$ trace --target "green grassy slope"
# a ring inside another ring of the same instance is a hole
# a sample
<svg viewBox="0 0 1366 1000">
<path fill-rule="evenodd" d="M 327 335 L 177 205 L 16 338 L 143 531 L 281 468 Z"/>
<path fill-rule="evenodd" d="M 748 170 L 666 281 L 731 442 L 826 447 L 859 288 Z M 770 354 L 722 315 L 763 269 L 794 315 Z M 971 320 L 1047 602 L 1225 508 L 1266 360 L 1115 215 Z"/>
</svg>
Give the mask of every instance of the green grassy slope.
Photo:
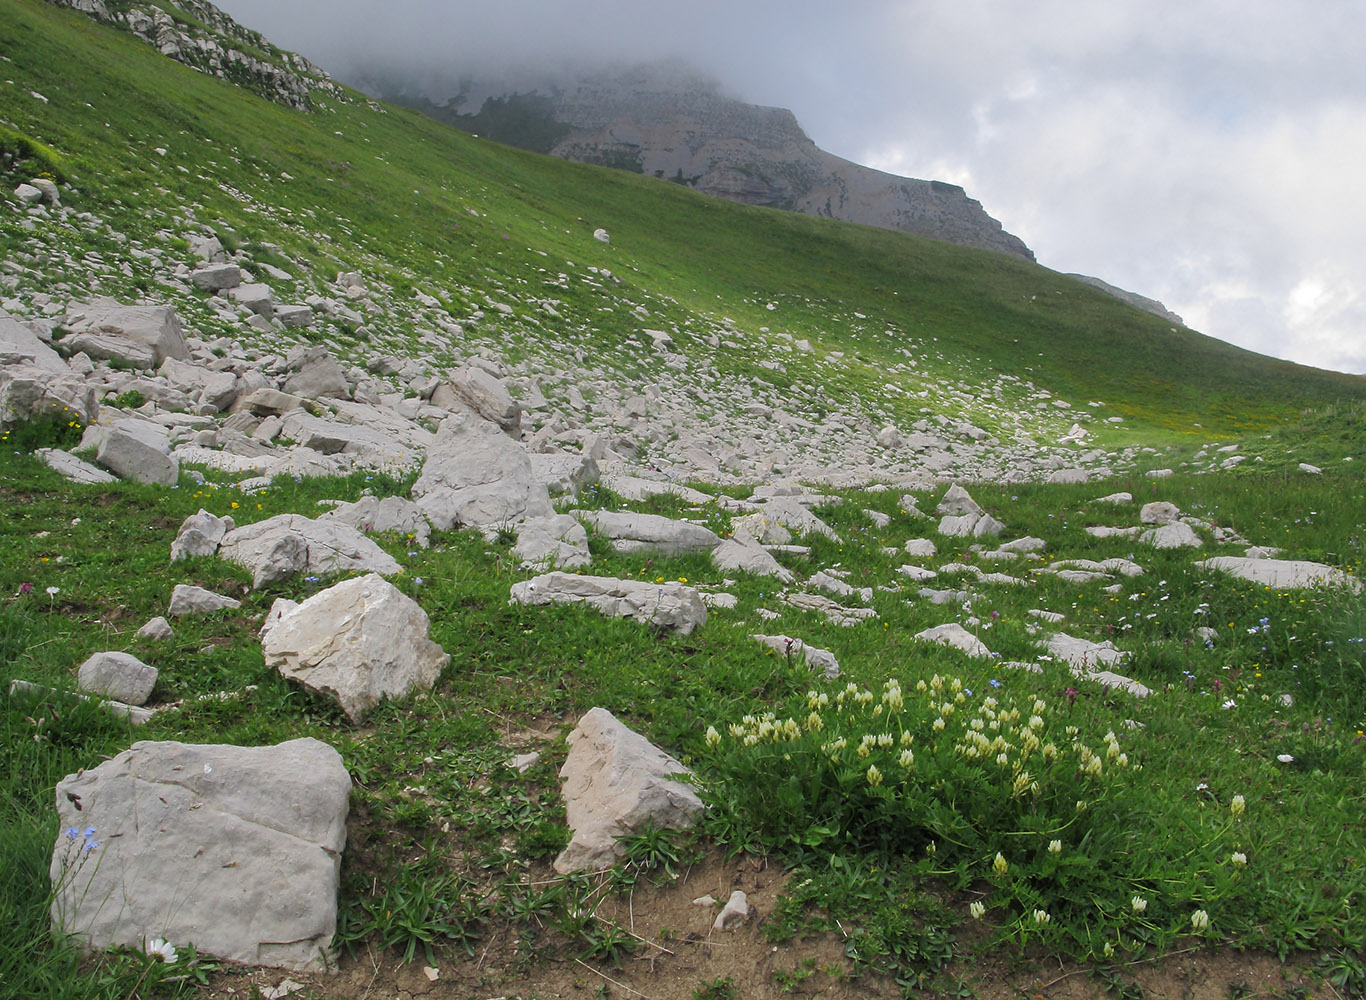
<svg viewBox="0 0 1366 1000">
<path fill-rule="evenodd" d="M 190 257 L 175 241 L 175 215 L 186 208 L 247 247 L 270 244 L 297 266 L 300 294 L 344 269 L 358 268 L 389 282 L 400 297 L 417 288 L 437 295 L 453 315 L 480 305 L 483 296 L 539 287 L 569 261 L 610 267 L 617 277 L 616 302 L 647 304 L 655 326 L 662 316 L 684 336 L 684 352 L 707 352 L 703 342 L 686 338 L 721 326 L 744 334 L 762 354 L 764 326 L 847 355 L 837 373 L 820 372 L 834 401 L 874 393 L 906 349 L 919 359 L 921 377 L 982 383 L 1012 372 L 1057 395 L 1101 399 L 1135 431 L 1228 434 L 1259 427 L 1305 407 L 1366 397 L 1366 380 L 1274 361 L 1168 324 L 1059 274 L 1012 258 L 883 231 L 713 201 L 670 184 L 532 155 L 460 134 L 406 110 L 320 98 L 315 114 L 296 113 L 172 62 L 132 38 L 34 0 L 2 0 L 0 47 L 8 60 L 0 103 L 0 139 L 9 149 L 22 137 L 42 143 L 80 192 L 66 203 L 95 213 L 173 259 Z M 644 325 L 623 308 L 605 312 L 600 296 L 561 295 L 561 325 L 596 350 L 609 352 Z M 505 349 L 534 350 L 541 331 L 515 317 L 496 332 Z M 158 288 L 134 266 L 132 280 L 98 290 L 155 296 Z M 755 355 L 709 359 L 720 368 L 750 374 Z M 12 254 L 33 237 L 0 226 L 0 246 Z M 817 376 L 815 368 L 788 366 L 792 383 Z M 910 415 L 923 403 L 889 403 L 894 415 Z M 610 247 L 590 239 L 598 225 L 612 232 Z"/>
</svg>

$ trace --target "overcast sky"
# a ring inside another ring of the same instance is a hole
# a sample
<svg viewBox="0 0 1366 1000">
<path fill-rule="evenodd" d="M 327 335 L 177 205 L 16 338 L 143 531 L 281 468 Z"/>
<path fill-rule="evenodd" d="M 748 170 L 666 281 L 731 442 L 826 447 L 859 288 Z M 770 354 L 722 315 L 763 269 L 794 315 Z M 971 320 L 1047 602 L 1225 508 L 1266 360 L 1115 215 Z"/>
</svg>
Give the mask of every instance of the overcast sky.
<svg viewBox="0 0 1366 1000">
<path fill-rule="evenodd" d="M 684 59 L 714 76 L 741 100 L 790 108 L 817 145 L 840 156 L 894 173 L 959 183 L 1052 269 L 1096 275 L 1118 286 L 1161 300 L 1195 329 L 1266 354 L 1336 370 L 1366 374 L 1366 11 L 1366 0 L 1303 5 L 1276 0 L 830 0 L 492 0 L 219 0 L 220 8 L 285 48 L 297 50 L 346 81 L 360 58 L 453 74 L 566 61 Z"/>
</svg>

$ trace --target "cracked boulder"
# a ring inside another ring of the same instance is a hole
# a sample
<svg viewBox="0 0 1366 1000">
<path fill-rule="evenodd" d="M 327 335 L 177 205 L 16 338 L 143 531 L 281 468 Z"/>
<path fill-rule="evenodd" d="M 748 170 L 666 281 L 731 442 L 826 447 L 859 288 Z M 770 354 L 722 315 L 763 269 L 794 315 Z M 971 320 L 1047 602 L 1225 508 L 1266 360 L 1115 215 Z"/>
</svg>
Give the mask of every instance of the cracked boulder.
<svg viewBox="0 0 1366 1000">
<path fill-rule="evenodd" d="M 283 599 L 276 601 L 261 634 L 265 664 L 309 690 L 336 702 L 353 723 L 359 723 L 383 698 L 400 699 L 415 691 L 430 689 L 451 657 L 429 638 L 429 618 L 418 604 L 376 573 L 338 583 L 299 604 Z"/>
<path fill-rule="evenodd" d="M 336 926 L 338 885 L 351 780 L 338 752 L 317 740 L 306 737 L 266 748 L 142 741 L 110 760 L 62 779 L 55 790 L 60 827 L 50 865 L 53 928 L 88 952 L 125 946 L 140 952 L 153 937 L 231 962 L 307 971 L 327 968 Z"/>
</svg>

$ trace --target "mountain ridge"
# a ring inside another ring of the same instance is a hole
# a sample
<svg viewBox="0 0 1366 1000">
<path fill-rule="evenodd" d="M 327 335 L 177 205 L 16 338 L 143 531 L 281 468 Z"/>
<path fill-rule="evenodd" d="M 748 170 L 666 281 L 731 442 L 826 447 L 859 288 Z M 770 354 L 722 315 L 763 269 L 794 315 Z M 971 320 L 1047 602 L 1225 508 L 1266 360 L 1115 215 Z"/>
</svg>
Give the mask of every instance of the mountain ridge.
<svg viewBox="0 0 1366 1000">
<path fill-rule="evenodd" d="M 365 80 L 366 89 L 472 133 L 566 159 L 623 169 L 675 182 L 726 200 L 875 226 L 1034 260 L 1034 253 L 956 184 L 889 175 L 817 148 L 789 109 L 756 105 L 723 95 L 715 85 L 698 74 L 643 64 L 625 70 L 585 74 L 574 79 L 504 91 L 467 79 L 442 105 L 378 74 Z M 463 110 L 481 98 L 477 112 Z"/>
</svg>

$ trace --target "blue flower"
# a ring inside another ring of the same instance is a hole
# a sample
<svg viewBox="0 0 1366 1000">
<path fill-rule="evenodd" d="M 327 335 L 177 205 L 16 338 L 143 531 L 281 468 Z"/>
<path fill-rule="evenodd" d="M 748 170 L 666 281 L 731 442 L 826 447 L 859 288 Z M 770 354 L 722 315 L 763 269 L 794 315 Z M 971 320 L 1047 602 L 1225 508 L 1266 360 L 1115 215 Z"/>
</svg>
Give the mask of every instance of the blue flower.
<svg viewBox="0 0 1366 1000">
<path fill-rule="evenodd" d="M 96 829 L 93 825 L 85 829 L 84 834 L 85 839 L 88 840 L 92 839 L 96 833 Z"/>
<path fill-rule="evenodd" d="M 80 836 L 80 831 L 76 828 L 68 828 L 65 832 L 69 839 L 74 840 Z"/>
<path fill-rule="evenodd" d="M 99 843 L 92 839 L 86 841 L 83 847 L 83 851 L 87 853 L 99 847 Z"/>
<path fill-rule="evenodd" d="M 989 680 L 990 686 L 997 688 L 1001 687 L 1001 683 L 997 678 L 993 678 Z"/>
</svg>

